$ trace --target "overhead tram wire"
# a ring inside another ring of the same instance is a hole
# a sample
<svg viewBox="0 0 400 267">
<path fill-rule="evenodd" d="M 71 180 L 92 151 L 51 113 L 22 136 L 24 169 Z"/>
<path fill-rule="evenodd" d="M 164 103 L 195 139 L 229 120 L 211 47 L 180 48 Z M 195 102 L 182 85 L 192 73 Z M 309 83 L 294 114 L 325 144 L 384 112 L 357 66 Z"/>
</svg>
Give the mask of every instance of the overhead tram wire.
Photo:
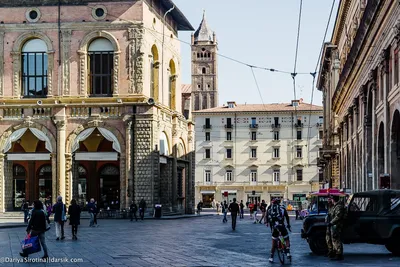
<svg viewBox="0 0 400 267">
<path fill-rule="evenodd" d="M 315 82 L 317 71 L 322 55 L 325 42 L 331 19 L 336 0 L 333 0 L 325 30 L 319 54 L 314 71 L 314 72 L 310 73 L 313 79 L 312 82 L 311 98 L 310 105 L 308 125 L 307 143 L 307 147 L 308 163 L 309 165 L 310 159 L 310 145 L 311 125 L 311 118 L 313 107 L 313 102 L 315 86 Z"/>
<path fill-rule="evenodd" d="M 263 106 L 266 111 L 267 111 L 267 109 L 263 100 L 261 92 L 259 86 L 258 82 L 256 77 L 252 66 L 250 66 L 251 71 L 256 85 L 261 101 Z"/>
<path fill-rule="evenodd" d="M 279 69 L 263 67 L 250 64 L 244 62 L 225 55 L 218 53 L 214 53 L 217 55 L 221 57 L 235 62 L 242 65 L 253 68 L 254 69 L 258 69 L 272 72 L 286 74 L 291 75 L 292 73 L 293 72 L 280 70 Z M 132 20 L 122 19 L 120 17 L 108 12 L 107 15 L 108 16 L 118 19 L 121 21 L 123 21 L 131 23 L 133 22 Z M 170 36 L 167 34 L 162 34 L 164 33 L 158 31 L 151 28 L 145 27 L 143 25 L 143 28 L 150 31 L 154 33 L 156 33 L 162 36 Z M 176 38 L 174 39 L 184 44 L 191 46 L 191 43 L 180 39 Z M 298 72 L 297 75 L 309 75 L 309 72 Z M 88 6 L 85 6 L 91 10 L 95 10 L 96 8 Z"/>
<path fill-rule="evenodd" d="M 297 72 L 296 74 L 297 68 L 297 64 L 299 48 L 300 33 L 301 27 L 302 7 L 303 2 L 304 1 L 300 0 L 299 15 L 298 22 L 297 33 L 295 53 L 294 64 L 293 73 L 291 73 L 291 74 L 293 81 L 293 86 L 294 100 L 298 100 L 296 98 L 296 80 Z M 295 111 L 295 115 L 293 119 L 292 117 L 292 129 L 291 133 L 292 137 L 292 146 L 291 144 L 292 150 L 292 160 L 291 164 L 292 174 L 294 168 L 293 161 L 295 157 L 294 152 L 294 132 L 294 121 L 298 119 L 297 114 L 297 107 L 298 106 L 294 105 Z"/>
</svg>

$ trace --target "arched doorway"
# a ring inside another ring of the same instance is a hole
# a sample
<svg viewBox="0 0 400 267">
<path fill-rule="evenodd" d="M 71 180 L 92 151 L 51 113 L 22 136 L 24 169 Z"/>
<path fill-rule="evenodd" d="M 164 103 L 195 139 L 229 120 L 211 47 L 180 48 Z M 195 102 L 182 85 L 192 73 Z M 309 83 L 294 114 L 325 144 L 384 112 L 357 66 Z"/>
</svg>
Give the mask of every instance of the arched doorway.
<svg viewBox="0 0 400 267">
<path fill-rule="evenodd" d="M 379 176 L 379 175 L 384 173 L 384 164 L 385 160 L 384 149 L 384 126 L 383 122 L 381 122 L 379 127 L 378 138 L 378 145 L 377 149 L 378 153 L 378 178 Z"/>
<path fill-rule="evenodd" d="M 38 176 L 38 192 L 39 200 L 45 203 L 51 202 L 52 194 L 52 168 L 50 164 L 47 164 L 43 165 L 39 168 L 37 178 Z"/>
<path fill-rule="evenodd" d="M 26 200 L 26 172 L 25 168 L 21 165 L 17 164 L 14 164 L 13 169 L 13 206 L 14 210 L 21 210 L 21 207 L 24 200 Z"/>
<path fill-rule="evenodd" d="M 79 177 L 78 182 L 77 203 L 82 207 L 86 207 L 87 201 L 87 172 L 85 167 L 81 165 L 79 165 L 78 168 L 78 173 Z"/>
<path fill-rule="evenodd" d="M 372 166 L 372 132 L 373 102 L 373 95 L 371 90 L 370 89 L 368 95 L 367 112 L 365 118 L 366 124 L 365 122 L 366 132 L 366 175 L 366 186 L 365 190 L 372 190 L 373 179 Z"/>
<path fill-rule="evenodd" d="M 391 188 L 394 189 L 400 189 L 400 134 L 400 114 L 398 110 L 396 110 L 393 117 L 391 128 L 391 183 Z"/>
<path fill-rule="evenodd" d="M 105 164 L 107 165 L 103 166 L 100 172 L 100 179 L 99 183 L 100 189 L 100 200 L 99 207 L 107 209 L 107 208 L 119 210 L 120 206 L 120 175 L 119 168 L 114 165 L 110 164 Z"/>
</svg>

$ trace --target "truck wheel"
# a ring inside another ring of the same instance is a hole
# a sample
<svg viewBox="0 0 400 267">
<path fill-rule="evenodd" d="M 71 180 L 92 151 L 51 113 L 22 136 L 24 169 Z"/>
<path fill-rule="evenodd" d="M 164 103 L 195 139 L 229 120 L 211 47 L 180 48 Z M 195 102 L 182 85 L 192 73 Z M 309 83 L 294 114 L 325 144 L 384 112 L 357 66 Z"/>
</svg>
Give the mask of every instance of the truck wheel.
<svg viewBox="0 0 400 267">
<path fill-rule="evenodd" d="M 312 252 L 317 255 L 323 255 L 327 254 L 328 250 L 326 242 L 326 235 L 325 231 L 317 231 L 311 235 L 308 240 L 309 246 Z"/>
<path fill-rule="evenodd" d="M 385 246 L 389 252 L 390 251 L 394 256 L 400 256 L 400 246 L 394 242 L 392 241 L 385 245 Z"/>
</svg>

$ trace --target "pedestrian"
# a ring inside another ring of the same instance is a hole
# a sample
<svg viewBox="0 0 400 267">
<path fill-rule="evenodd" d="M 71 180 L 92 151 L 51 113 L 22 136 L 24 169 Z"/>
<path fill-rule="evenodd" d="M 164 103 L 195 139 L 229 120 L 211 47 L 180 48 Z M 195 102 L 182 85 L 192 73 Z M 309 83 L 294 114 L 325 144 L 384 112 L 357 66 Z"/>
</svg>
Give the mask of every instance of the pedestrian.
<svg viewBox="0 0 400 267">
<path fill-rule="evenodd" d="M 217 215 L 219 215 L 219 210 L 220 204 L 218 201 L 216 204 Z"/>
<path fill-rule="evenodd" d="M 22 205 L 21 208 L 22 212 L 23 210 L 24 216 L 24 223 L 28 223 L 29 207 L 29 202 L 27 199 L 26 201 L 24 200 Z"/>
<path fill-rule="evenodd" d="M 87 207 L 90 217 L 90 223 L 89 227 L 94 227 L 94 221 L 95 211 L 96 213 L 95 209 L 95 205 L 94 200 L 95 199 L 91 198 L 89 203 L 88 203 Z"/>
<path fill-rule="evenodd" d="M 64 224 L 66 220 L 66 209 L 65 205 L 62 201 L 62 197 L 60 196 L 58 196 L 56 205 L 55 203 L 52 211 L 54 214 L 54 220 L 56 228 L 56 234 L 57 238 L 56 239 L 57 241 L 61 239 L 61 240 L 65 239 L 64 232 Z"/>
<path fill-rule="evenodd" d="M 80 225 L 80 219 L 81 209 L 79 205 L 77 205 L 77 203 L 75 199 L 71 199 L 71 204 L 68 209 L 68 214 L 70 215 L 69 219 L 71 227 L 72 227 L 72 238 L 73 240 L 77 240 L 77 235 L 78 225 Z"/>
<path fill-rule="evenodd" d="M 339 196 L 335 195 L 330 195 L 330 198 L 333 205 L 329 213 L 330 220 L 328 224 L 328 228 L 330 239 L 331 244 L 329 244 L 328 247 L 331 245 L 332 251 L 330 256 L 331 260 L 339 261 L 343 260 L 343 245 L 341 240 L 341 236 L 344 222 L 345 213 L 345 209 L 343 204 Z"/>
<path fill-rule="evenodd" d="M 243 219 L 244 217 L 244 207 L 243 200 L 241 200 L 239 207 L 240 205 L 240 219 Z"/>
<path fill-rule="evenodd" d="M 94 217 L 93 224 L 94 222 L 94 227 L 98 227 L 99 226 L 97 220 L 99 212 L 97 201 L 94 201 Z"/>
<path fill-rule="evenodd" d="M 253 219 L 254 205 L 253 201 L 252 203 L 251 201 L 248 206 L 250 215 L 250 219 Z"/>
<path fill-rule="evenodd" d="M 26 231 L 29 236 L 29 233 L 31 237 L 38 236 L 40 244 L 43 249 L 44 254 L 42 258 L 43 259 L 47 259 L 48 257 L 48 249 L 46 243 L 45 235 L 46 227 L 46 217 L 43 208 L 43 204 L 41 201 L 37 200 L 35 201 L 34 202 L 34 209 L 32 212 L 31 218 L 29 221 Z M 28 257 L 28 255 L 23 252 L 19 252 L 22 257 Z"/>
<path fill-rule="evenodd" d="M 255 200 L 253 208 L 253 212 L 255 212 L 254 217 L 254 224 L 258 223 L 257 216 L 259 209 L 259 203 L 257 203 L 257 200 Z"/>
<path fill-rule="evenodd" d="M 51 202 L 48 202 L 46 205 L 47 216 L 47 220 L 50 225 L 50 217 L 52 213 L 52 207 Z"/>
<path fill-rule="evenodd" d="M 146 208 L 146 203 L 144 199 L 142 198 L 139 204 L 139 213 L 141 220 L 144 220 L 144 216 Z"/>
<path fill-rule="evenodd" d="M 227 218 L 228 206 L 226 202 L 226 200 L 224 200 L 224 202 L 222 204 L 222 212 L 224 216 L 223 221 L 223 223 L 227 222 Z"/>
<path fill-rule="evenodd" d="M 228 208 L 231 213 L 232 225 L 232 230 L 235 231 L 236 225 L 237 213 L 238 215 L 239 210 L 239 206 L 236 202 L 236 198 L 233 198 L 233 202 L 229 205 L 229 208 Z"/>
<path fill-rule="evenodd" d="M 130 206 L 130 219 L 131 223 L 133 221 L 133 217 L 135 217 L 135 220 L 138 221 L 137 214 L 136 215 L 137 211 L 137 208 L 138 210 L 137 206 L 133 200 L 132 201 L 132 202 Z"/>
<path fill-rule="evenodd" d="M 266 215 L 267 203 L 266 205 L 265 200 L 262 200 L 262 203 L 260 205 L 260 209 L 262 213 L 262 216 L 260 220 L 259 221 L 260 224 L 262 224 L 262 220 L 264 219 L 264 223 L 266 223 Z"/>
<path fill-rule="evenodd" d="M 200 215 L 200 212 L 202 207 L 202 203 L 200 200 L 199 203 L 197 205 L 197 214 Z"/>
</svg>

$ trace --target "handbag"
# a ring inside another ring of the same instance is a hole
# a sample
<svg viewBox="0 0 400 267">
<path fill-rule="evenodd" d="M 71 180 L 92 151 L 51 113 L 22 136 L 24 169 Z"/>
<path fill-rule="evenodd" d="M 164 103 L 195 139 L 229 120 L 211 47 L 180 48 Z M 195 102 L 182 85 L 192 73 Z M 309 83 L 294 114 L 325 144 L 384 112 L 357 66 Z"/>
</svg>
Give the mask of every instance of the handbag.
<svg viewBox="0 0 400 267">
<path fill-rule="evenodd" d="M 25 255 L 28 255 L 39 252 L 41 251 L 41 247 L 40 245 L 38 236 L 31 237 L 31 236 L 29 233 L 21 243 L 22 250 Z"/>
<path fill-rule="evenodd" d="M 67 221 L 67 218 L 65 210 L 65 205 L 63 204 L 62 203 L 63 207 L 61 219 L 63 222 Z"/>
</svg>

